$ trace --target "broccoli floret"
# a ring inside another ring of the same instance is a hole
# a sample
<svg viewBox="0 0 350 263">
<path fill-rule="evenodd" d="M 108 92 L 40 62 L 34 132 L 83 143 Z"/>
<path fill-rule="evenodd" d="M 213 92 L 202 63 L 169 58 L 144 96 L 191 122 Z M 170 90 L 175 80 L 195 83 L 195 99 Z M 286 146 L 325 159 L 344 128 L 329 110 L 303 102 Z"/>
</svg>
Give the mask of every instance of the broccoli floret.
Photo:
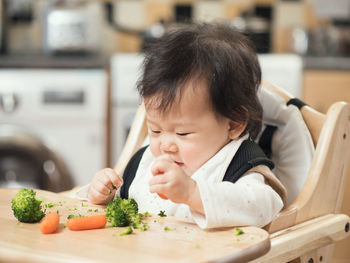
<svg viewBox="0 0 350 263">
<path fill-rule="evenodd" d="M 121 209 L 125 211 L 130 217 L 134 216 L 138 214 L 138 206 L 135 200 L 133 199 L 121 199 L 120 203 L 119 204 Z"/>
<path fill-rule="evenodd" d="M 234 235 L 237 236 L 245 233 L 244 232 L 242 229 L 238 228 L 234 228 Z"/>
<path fill-rule="evenodd" d="M 45 216 L 45 214 L 42 210 L 41 203 L 43 202 L 40 200 L 36 199 L 35 195 L 36 195 L 35 191 L 31 189 L 20 189 L 17 194 L 16 194 L 12 200 L 12 209 L 15 217 L 21 222 L 31 223 L 38 222 Z"/>
<path fill-rule="evenodd" d="M 152 217 L 152 215 L 147 211 L 143 213 L 142 212 L 142 217 Z"/>
<path fill-rule="evenodd" d="M 167 226 L 165 226 L 164 229 L 166 231 L 173 231 L 176 229 L 174 228 L 170 228 Z"/>
<path fill-rule="evenodd" d="M 165 212 L 166 211 L 161 210 L 158 214 L 158 216 L 162 217 L 166 217 L 167 216 Z"/>
<path fill-rule="evenodd" d="M 134 213 L 131 217 L 131 222 L 136 223 L 142 224 L 140 223 L 142 223 L 143 215 L 139 213 L 135 214 Z"/>
<path fill-rule="evenodd" d="M 112 226 L 122 227 L 126 226 L 130 226 L 133 222 L 134 220 L 138 220 L 139 216 L 138 215 L 138 206 L 135 200 L 133 199 L 123 199 L 117 196 L 117 197 L 108 204 L 105 210 L 105 214 L 107 218 L 107 221 L 111 223 Z"/>
<path fill-rule="evenodd" d="M 105 214 L 108 222 L 110 222 L 112 226 L 120 227 L 129 226 L 124 232 L 127 234 L 132 233 L 131 225 L 134 229 L 138 229 L 141 231 L 146 231 L 148 228 L 148 224 L 142 221 L 144 215 L 138 212 L 138 205 L 134 199 L 124 199 L 117 197 L 108 204 L 105 210 Z M 129 227 L 131 229 L 130 233 L 128 231 Z M 148 216 L 151 214 L 147 213 L 146 215 Z"/>
<path fill-rule="evenodd" d="M 142 222 L 134 222 L 133 224 L 133 228 L 135 229 L 139 229 L 141 231 L 145 231 L 147 230 L 149 226 L 148 227 L 148 223 Z"/>
<path fill-rule="evenodd" d="M 130 226 L 128 227 L 123 231 L 119 233 L 119 236 L 122 236 L 131 234 L 133 231 L 131 227 Z"/>
</svg>

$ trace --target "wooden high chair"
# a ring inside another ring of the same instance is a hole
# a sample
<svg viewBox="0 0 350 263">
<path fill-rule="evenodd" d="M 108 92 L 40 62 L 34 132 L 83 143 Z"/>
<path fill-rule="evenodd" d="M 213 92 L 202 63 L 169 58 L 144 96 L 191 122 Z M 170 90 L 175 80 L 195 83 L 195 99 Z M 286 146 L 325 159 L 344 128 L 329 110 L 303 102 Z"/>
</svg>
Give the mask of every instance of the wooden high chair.
<svg viewBox="0 0 350 263">
<path fill-rule="evenodd" d="M 266 255 L 253 262 L 331 262 L 333 247 L 334 242 L 341 240 L 348 236 L 350 219 L 347 215 L 339 214 L 343 196 L 346 171 L 350 157 L 350 105 L 344 102 L 337 102 L 332 105 L 326 114 L 320 113 L 308 106 L 304 106 L 301 111 L 304 120 L 311 134 L 315 148 L 315 153 L 311 167 L 305 183 L 296 200 L 289 206 L 281 211 L 278 215 L 265 229 L 270 233 L 271 241 L 271 249 Z M 137 112 L 124 148 L 115 168 L 118 173 L 122 174 L 131 156 L 142 146 L 147 134 L 144 105 L 141 105 Z M 292 96 L 283 90 L 267 82 L 263 82 L 262 84 L 288 101 Z"/>
</svg>

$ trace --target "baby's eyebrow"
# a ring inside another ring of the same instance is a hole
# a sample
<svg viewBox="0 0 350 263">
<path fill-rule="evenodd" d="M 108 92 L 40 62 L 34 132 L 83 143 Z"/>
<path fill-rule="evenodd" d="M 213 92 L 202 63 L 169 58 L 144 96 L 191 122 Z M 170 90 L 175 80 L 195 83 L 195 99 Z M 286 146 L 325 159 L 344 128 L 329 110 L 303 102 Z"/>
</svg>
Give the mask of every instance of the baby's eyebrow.
<svg viewBox="0 0 350 263">
<path fill-rule="evenodd" d="M 173 121 L 174 126 L 175 125 L 182 126 L 189 126 L 194 123 L 192 122 L 188 122 L 181 120 L 182 121 L 178 120 L 177 120 Z"/>
<path fill-rule="evenodd" d="M 194 125 L 193 121 L 189 121 L 187 122 L 183 120 L 174 119 L 176 120 L 170 120 L 171 125 L 185 127 L 189 126 L 193 126 Z M 156 121 L 158 120 L 156 119 L 152 119 L 146 116 L 146 122 L 148 122 L 150 124 L 154 125 L 158 125 L 161 123 Z"/>
<path fill-rule="evenodd" d="M 159 124 L 161 121 L 157 118 L 153 118 L 146 115 L 146 122 L 148 122 L 152 124 Z"/>
</svg>

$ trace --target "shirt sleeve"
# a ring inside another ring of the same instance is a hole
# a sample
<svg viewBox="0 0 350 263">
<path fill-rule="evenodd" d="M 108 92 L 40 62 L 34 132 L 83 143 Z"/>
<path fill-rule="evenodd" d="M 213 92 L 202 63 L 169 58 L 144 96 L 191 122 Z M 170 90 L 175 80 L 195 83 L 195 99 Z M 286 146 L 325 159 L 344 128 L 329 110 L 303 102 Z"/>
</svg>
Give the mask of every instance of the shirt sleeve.
<svg viewBox="0 0 350 263">
<path fill-rule="evenodd" d="M 88 197 L 88 192 L 90 185 L 90 183 L 79 188 L 75 191 L 72 193 L 70 197 L 83 201 L 89 201 L 90 203 L 90 199 Z M 118 188 L 115 194 L 114 199 L 116 196 L 120 196 L 120 189 L 122 188 Z"/>
<path fill-rule="evenodd" d="M 88 185 L 85 185 L 79 188 L 75 191 L 71 197 L 79 200 L 86 201 L 91 201 L 88 198 L 88 191 L 90 184 L 86 184 Z"/>
<path fill-rule="evenodd" d="M 205 213 L 204 215 L 191 211 L 193 219 L 201 228 L 206 228 L 254 225 L 252 226 L 262 227 L 270 223 L 273 219 L 283 207 L 283 202 L 280 196 L 269 185 L 265 184 L 264 176 L 260 173 L 252 172 L 243 176 L 235 183 L 228 182 L 226 181 L 208 184 L 208 182 L 199 178 L 195 178 L 200 193 Z"/>
</svg>

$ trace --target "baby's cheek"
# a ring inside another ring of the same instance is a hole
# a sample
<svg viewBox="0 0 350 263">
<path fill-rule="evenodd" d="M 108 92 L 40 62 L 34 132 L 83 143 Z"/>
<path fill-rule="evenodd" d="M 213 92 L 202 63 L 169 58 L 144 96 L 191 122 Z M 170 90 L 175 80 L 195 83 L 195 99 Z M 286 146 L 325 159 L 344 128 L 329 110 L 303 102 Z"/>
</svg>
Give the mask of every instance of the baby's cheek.
<svg viewBox="0 0 350 263">
<path fill-rule="evenodd" d="M 158 144 L 157 146 L 157 142 L 151 139 L 150 142 L 150 148 L 151 152 L 154 157 L 157 157 L 161 155 L 160 153 L 160 149 Z"/>
<path fill-rule="evenodd" d="M 183 151 L 183 160 L 185 163 L 185 164 L 192 172 L 193 173 L 197 170 L 203 165 L 205 161 L 203 161 L 202 153 L 195 151 Z"/>
</svg>

